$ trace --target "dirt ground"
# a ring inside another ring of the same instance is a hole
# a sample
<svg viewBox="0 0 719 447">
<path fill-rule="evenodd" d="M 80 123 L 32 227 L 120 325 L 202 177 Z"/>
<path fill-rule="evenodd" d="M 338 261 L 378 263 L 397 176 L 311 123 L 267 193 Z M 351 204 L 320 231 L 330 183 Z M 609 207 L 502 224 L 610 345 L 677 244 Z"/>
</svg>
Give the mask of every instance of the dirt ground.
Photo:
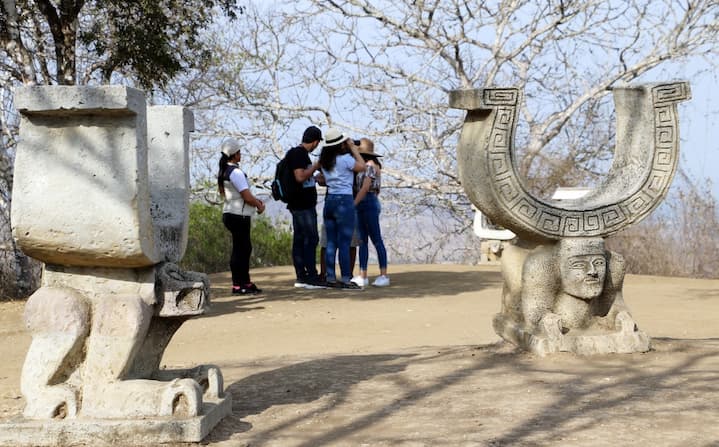
<svg viewBox="0 0 719 447">
<path fill-rule="evenodd" d="M 625 299 L 641 329 L 653 337 L 651 353 L 586 357 L 563 354 L 542 358 L 518 351 L 500 341 L 491 328 L 491 318 L 500 308 L 501 277 L 497 266 L 409 265 L 391 267 L 392 287 L 362 291 L 294 290 L 291 267 L 253 270 L 253 279 L 266 293 L 251 297 L 228 296 L 229 274 L 212 275 L 213 305 L 208 315 L 187 322 L 177 333 L 163 359 L 168 368 L 210 363 L 221 366 L 227 389 L 233 396 L 233 410 L 202 443 L 213 446 L 616 446 L 719 446 L 719 280 L 698 280 L 628 275 L 624 290 Z M 0 303 L 0 420 L 18 414 L 24 405 L 19 389 L 20 370 L 30 339 L 22 324 L 22 303 Z"/>
</svg>

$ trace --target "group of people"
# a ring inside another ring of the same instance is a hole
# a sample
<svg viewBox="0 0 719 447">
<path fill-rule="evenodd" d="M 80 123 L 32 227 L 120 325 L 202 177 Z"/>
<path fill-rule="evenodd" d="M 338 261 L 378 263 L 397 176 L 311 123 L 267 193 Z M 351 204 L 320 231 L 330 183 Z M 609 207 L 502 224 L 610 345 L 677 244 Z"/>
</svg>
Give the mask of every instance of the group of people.
<svg viewBox="0 0 719 447">
<path fill-rule="evenodd" d="M 319 127 L 311 126 L 304 131 L 301 143 L 287 152 L 286 160 L 299 186 L 297 193 L 290 197 L 287 206 L 292 215 L 293 233 L 292 257 L 296 275 L 295 287 L 311 289 L 332 288 L 359 290 L 369 285 L 368 273 L 369 245 L 370 239 L 376 249 L 380 274 L 372 284 L 379 287 L 390 286 L 390 280 L 387 274 L 387 255 L 381 233 L 379 219 L 381 208 L 378 197 L 381 187 L 381 155 L 374 153 L 374 143 L 368 138 L 354 140 L 335 128 L 328 128 L 324 137 Z M 250 234 L 251 215 L 264 213 L 265 204 L 250 192 L 247 177 L 240 168 L 240 145 L 234 138 L 222 142 L 217 182 L 219 191 L 224 199 L 223 222 L 232 235 L 233 244 L 230 261 L 233 294 L 254 294 L 262 292 L 250 279 L 249 262 L 252 249 Z M 323 246 L 322 276 L 317 272 L 316 253 L 319 240 L 317 212 L 317 184 L 327 187 L 323 211 L 323 229 L 326 242 Z M 358 275 L 352 276 L 354 257 L 352 252 L 353 236 L 357 239 L 360 269 Z M 308 155 L 323 143 L 319 159 L 313 163 Z M 338 260 L 340 275 L 335 271 Z"/>
</svg>

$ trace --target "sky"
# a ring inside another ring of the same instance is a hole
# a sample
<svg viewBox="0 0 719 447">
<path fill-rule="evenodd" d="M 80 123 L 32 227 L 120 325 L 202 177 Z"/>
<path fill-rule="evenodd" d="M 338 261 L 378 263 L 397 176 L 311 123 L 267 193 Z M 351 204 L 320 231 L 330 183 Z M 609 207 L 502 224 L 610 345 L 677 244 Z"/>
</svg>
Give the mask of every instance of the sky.
<svg viewBox="0 0 719 447">
<path fill-rule="evenodd" d="M 715 198 L 719 199 L 719 101 L 717 101 L 717 86 L 719 82 L 719 73 L 713 72 L 697 77 L 690 82 L 692 93 L 692 99 L 678 106 L 680 129 L 680 151 L 682 158 L 680 162 L 694 178 L 711 178 L 713 185 L 712 191 Z"/>
</svg>

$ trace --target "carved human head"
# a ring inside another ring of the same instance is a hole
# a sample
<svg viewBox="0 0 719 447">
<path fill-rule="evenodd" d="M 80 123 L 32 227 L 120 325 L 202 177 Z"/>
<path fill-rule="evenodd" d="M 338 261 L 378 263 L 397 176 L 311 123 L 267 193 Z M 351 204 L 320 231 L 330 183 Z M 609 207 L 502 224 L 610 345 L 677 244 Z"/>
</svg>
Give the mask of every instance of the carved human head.
<svg viewBox="0 0 719 447">
<path fill-rule="evenodd" d="M 585 300 L 590 300 L 602 294 L 607 271 L 606 251 L 603 239 L 599 238 L 566 238 L 560 240 L 557 244 L 560 278 L 563 291 L 572 296 Z"/>
</svg>

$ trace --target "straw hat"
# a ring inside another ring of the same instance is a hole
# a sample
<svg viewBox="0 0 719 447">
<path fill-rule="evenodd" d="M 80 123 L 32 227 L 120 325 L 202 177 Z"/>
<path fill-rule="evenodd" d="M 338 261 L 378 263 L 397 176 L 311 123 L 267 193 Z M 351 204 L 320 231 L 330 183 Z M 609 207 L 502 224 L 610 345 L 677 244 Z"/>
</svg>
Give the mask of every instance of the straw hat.
<svg viewBox="0 0 719 447">
<path fill-rule="evenodd" d="M 378 158 L 383 156 L 374 152 L 374 143 L 370 140 L 365 138 L 365 139 L 360 140 L 360 147 L 359 152 L 365 159 L 370 158 Z"/>
<path fill-rule="evenodd" d="M 325 133 L 325 139 L 324 146 L 332 146 L 340 144 L 348 139 L 349 137 L 345 135 L 336 128 L 329 128 Z"/>
</svg>

